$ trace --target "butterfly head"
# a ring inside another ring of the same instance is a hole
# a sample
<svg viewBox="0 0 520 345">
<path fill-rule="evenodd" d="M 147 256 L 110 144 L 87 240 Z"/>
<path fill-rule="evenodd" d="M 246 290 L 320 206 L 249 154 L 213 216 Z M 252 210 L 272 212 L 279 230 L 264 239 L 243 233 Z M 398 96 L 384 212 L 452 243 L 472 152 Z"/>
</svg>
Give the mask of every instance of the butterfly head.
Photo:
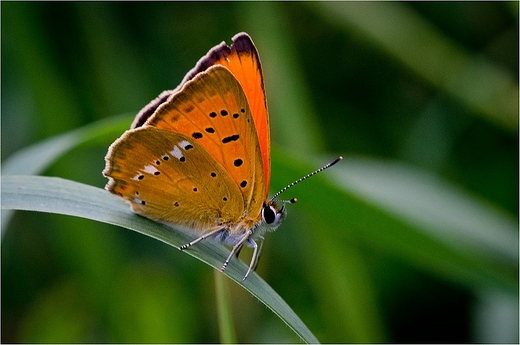
<svg viewBox="0 0 520 345">
<path fill-rule="evenodd" d="M 261 213 L 263 223 L 267 225 L 267 226 L 270 231 L 274 231 L 281 224 L 285 218 L 287 213 L 286 212 L 285 203 L 292 203 L 296 202 L 296 198 L 289 200 L 274 200 L 272 199 L 264 203 Z M 281 206 L 278 206 L 277 202 L 281 202 Z"/>
</svg>

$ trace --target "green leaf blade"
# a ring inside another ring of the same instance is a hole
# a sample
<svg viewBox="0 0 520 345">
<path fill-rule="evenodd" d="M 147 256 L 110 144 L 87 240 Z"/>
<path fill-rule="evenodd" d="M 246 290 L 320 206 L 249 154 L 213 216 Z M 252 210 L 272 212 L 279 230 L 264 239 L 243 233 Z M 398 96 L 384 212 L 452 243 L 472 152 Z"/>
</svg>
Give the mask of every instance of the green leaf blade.
<svg viewBox="0 0 520 345">
<path fill-rule="evenodd" d="M 2 177 L 2 209 L 21 210 L 53 213 L 80 217 L 120 226 L 130 229 L 159 240 L 176 248 L 190 241 L 190 237 L 184 233 L 132 213 L 127 204 L 115 196 L 101 189 L 72 181 L 54 177 L 30 176 L 22 176 L 15 175 Z M 248 267 L 240 260 L 232 260 L 224 273 L 262 302 L 305 342 L 318 344 L 318 340 L 286 303 L 272 288 L 255 273 L 251 274 L 246 281 L 242 283 L 242 279 Z M 224 247 L 210 241 L 204 241 L 186 251 L 190 255 L 219 270 L 229 252 Z"/>
</svg>

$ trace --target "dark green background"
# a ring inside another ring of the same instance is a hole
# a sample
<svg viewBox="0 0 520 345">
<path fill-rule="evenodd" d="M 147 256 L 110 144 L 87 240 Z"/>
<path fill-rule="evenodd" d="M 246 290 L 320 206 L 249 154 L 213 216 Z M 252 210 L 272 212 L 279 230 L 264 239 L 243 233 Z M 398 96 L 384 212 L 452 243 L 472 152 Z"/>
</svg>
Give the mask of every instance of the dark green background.
<svg viewBox="0 0 520 345">
<path fill-rule="evenodd" d="M 241 31 L 249 32 L 256 44 L 263 63 L 271 120 L 273 146 L 302 158 L 319 153 L 400 161 L 425 169 L 518 220 L 518 2 L 308 3 L 235 2 L 123 3 L 2 3 L 2 159 L 32 143 L 117 114 L 136 112 L 165 89 L 173 89 L 189 69 L 213 46 Z M 85 220 L 61 216 L 19 212 L 12 220 L 2 240 L 2 342 L 217 342 L 218 334 L 212 269 L 167 246 L 136 233 Z M 324 297 L 319 286 L 333 286 L 336 277 L 309 279 L 301 270 L 320 269 L 307 227 L 321 225 L 295 206 L 290 206 L 288 219 L 276 233 L 269 234 L 259 273 L 282 296 L 322 342 L 486 342 L 476 326 L 485 286 L 467 286 L 415 263 L 357 247 L 377 303 L 366 308 L 377 311 L 371 334 L 363 334 L 352 315 L 329 308 L 342 299 L 342 290 Z M 298 338 L 264 307 L 237 286 L 232 285 L 233 313 L 239 342 L 295 342 Z M 44 173 L 103 187 L 106 181 L 101 175 L 109 141 L 69 153 Z M 518 341 L 518 328 L 505 330 L 506 337 L 495 341 Z M 286 176 L 273 165 L 273 174 L 288 182 L 299 176 Z M 328 230 L 318 234 L 333 241 L 336 235 Z M 475 64 L 470 74 L 456 67 Z M 496 99 L 485 103 L 486 91 L 496 95 Z M 349 279 L 349 272 L 337 272 L 344 279 Z M 518 293 L 513 298 L 518 313 Z M 490 323 L 500 320 L 489 314 Z"/>
</svg>

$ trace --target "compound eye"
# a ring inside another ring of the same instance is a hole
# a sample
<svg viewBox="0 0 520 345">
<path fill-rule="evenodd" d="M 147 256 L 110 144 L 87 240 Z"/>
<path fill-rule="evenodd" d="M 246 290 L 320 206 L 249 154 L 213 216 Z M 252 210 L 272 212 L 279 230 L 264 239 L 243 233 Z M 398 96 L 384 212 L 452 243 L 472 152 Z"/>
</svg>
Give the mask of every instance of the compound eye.
<svg viewBox="0 0 520 345">
<path fill-rule="evenodd" d="M 268 205 L 267 205 L 263 207 L 262 211 L 262 215 L 263 219 L 267 224 L 271 224 L 275 221 L 276 217 L 276 210 L 272 207 Z"/>
</svg>

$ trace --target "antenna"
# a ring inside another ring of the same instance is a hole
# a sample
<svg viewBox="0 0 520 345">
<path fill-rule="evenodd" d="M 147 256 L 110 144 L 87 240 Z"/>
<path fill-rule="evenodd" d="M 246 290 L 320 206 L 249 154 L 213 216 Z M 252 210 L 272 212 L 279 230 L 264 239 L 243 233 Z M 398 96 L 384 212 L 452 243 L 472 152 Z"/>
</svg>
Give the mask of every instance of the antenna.
<svg viewBox="0 0 520 345">
<path fill-rule="evenodd" d="M 271 201 L 275 201 L 276 197 L 285 191 L 293 186 L 322 171 L 334 165 L 344 158 L 340 156 L 335 159 L 324 166 L 310 173 L 290 184 L 283 188 L 278 192 L 271 198 Z M 296 198 L 293 198 L 289 200 L 279 200 L 283 202 L 293 203 L 297 201 Z"/>
</svg>

